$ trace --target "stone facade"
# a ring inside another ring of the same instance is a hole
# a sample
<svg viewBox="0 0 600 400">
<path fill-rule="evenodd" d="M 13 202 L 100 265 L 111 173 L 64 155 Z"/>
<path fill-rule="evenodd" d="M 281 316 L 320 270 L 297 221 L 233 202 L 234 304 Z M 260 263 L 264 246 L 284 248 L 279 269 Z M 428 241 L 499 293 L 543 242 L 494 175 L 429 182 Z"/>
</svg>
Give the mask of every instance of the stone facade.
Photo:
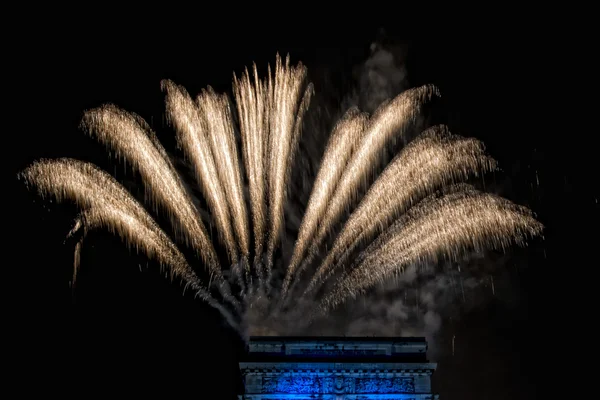
<svg viewBox="0 0 600 400">
<path fill-rule="evenodd" d="M 282 400 L 286 399 L 307 400 L 312 399 L 335 400 L 367 400 L 371 399 L 386 400 L 431 400 L 439 398 L 431 392 L 431 376 L 436 367 L 436 363 L 429 363 L 426 358 L 427 342 L 420 338 L 393 338 L 387 339 L 361 338 L 325 338 L 257 337 L 250 340 L 247 357 L 239 364 L 244 381 L 245 393 L 239 396 L 239 400 Z"/>
</svg>

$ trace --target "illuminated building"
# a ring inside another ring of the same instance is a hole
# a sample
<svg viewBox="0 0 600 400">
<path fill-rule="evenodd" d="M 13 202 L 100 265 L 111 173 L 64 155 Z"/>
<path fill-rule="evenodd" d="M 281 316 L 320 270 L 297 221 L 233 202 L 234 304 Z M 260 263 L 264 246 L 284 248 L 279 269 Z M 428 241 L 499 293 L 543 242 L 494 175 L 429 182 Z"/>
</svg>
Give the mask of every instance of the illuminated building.
<svg viewBox="0 0 600 400">
<path fill-rule="evenodd" d="M 422 400 L 439 399 L 431 391 L 431 376 L 437 364 L 428 362 L 426 355 L 427 343 L 424 338 L 304 337 L 252 337 L 250 341 L 247 355 L 240 363 L 240 368 L 244 381 L 245 393 L 239 396 L 239 400 L 282 400 L 286 399 L 307 400 L 311 399 L 334 400 L 368 400 L 372 399 L 385 400 Z"/>
</svg>

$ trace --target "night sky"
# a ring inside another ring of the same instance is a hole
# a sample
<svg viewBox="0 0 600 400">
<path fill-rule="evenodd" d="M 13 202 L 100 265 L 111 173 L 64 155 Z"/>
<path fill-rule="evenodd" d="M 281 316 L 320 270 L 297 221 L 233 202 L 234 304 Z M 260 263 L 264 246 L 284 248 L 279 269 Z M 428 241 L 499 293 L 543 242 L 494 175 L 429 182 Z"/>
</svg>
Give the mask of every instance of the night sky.
<svg viewBox="0 0 600 400">
<path fill-rule="evenodd" d="M 316 77 L 316 89 L 345 91 L 353 69 L 369 58 L 369 45 L 377 40 L 390 44 L 404 43 L 409 86 L 432 83 L 441 88 L 443 114 L 453 133 L 483 139 L 490 154 L 500 161 L 502 194 L 515 202 L 530 207 L 547 227 L 545 241 L 535 241 L 531 248 L 518 254 L 521 266 L 507 275 L 508 296 L 468 309 L 459 319 L 443 324 L 438 341 L 447 350 L 439 356 L 433 389 L 445 399 L 532 399 L 540 385 L 536 363 L 541 359 L 542 320 L 548 318 L 546 297 L 553 295 L 544 276 L 561 257 L 556 233 L 568 227 L 569 217 L 555 210 L 578 204 L 573 193 L 575 185 L 568 163 L 560 167 L 552 160 L 551 147 L 555 146 L 538 123 L 541 116 L 535 112 L 535 96 L 523 87 L 536 73 L 527 61 L 533 57 L 530 47 L 508 41 L 481 44 L 477 37 L 467 42 L 442 39 L 417 41 L 401 40 L 389 26 L 384 37 L 375 27 L 325 30 L 306 38 L 297 33 L 279 33 L 275 38 L 245 30 L 232 40 L 233 32 L 214 34 L 206 27 L 178 42 L 173 33 L 152 36 L 137 32 L 78 31 L 43 40 L 41 47 L 52 48 L 52 56 L 29 54 L 47 68 L 30 77 L 34 87 L 29 93 L 34 105 L 30 117 L 35 129 L 18 132 L 18 170 L 39 158 L 72 157 L 92 162 L 126 179 L 122 165 L 108 159 L 103 147 L 77 129 L 84 110 L 109 102 L 141 115 L 153 126 L 162 127 L 164 100 L 159 81 L 166 77 L 182 85 L 193 95 L 209 84 L 219 92 L 230 90 L 233 70 L 238 73 L 255 61 L 263 67 L 279 53 L 290 53 L 293 62 L 302 61 Z M 244 345 L 210 308 L 187 295 L 157 271 L 156 265 L 128 250 L 118 239 L 105 232 L 94 233 L 86 241 L 78 287 L 74 293 L 69 286 L 75 242 L 64 239 L 78 210 L 72 205 L 46 202 L 18 183 L 15 190 L 21 219 L 14 236 L 21 239 L 19 248 L 20 284 L 28 282 L 15 303 L 30 311 L 18 314 L 30 340 L 19 368 L 24 374 L 38 376 L 45 391 L 52 387 L 81 399 L 122 389 L 133 395 L 158 392 L 206 398 L 206 390 L 219 390 L 230 399 L 238 384 L 237 358 Z M 159 128 L 159 137 L 168 150 L 176 154 L 172 130 Z M 581 194 L 587 206 L 597 207 L 591 190 Z M 447 352 L 451 336 L 455 337 L 455 356 Z M 337 78 L 325 83 L 323 76 Z"/>
</svg>

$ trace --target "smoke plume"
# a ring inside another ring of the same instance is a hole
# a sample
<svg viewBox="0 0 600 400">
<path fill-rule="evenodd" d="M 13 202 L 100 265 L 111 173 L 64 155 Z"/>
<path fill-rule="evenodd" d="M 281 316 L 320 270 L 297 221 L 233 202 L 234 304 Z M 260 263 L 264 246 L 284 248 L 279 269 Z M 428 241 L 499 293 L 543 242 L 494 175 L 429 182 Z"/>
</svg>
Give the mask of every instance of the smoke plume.
<svg viewBox="0 0 600 400">
<path fill-rule="evenodd" d="M 367 60 L 362 64 L 355 67 L 354 72 L 356 80 L 356 84 L 353 90 L 345 99 L 342 108 L 349 108 L 352 106 L 357 106 L 363 111 L 371 113 L 375 111 L 383 102 L 396 96 L 405 90 L 409 88 L 408 74 L 405 62 L 407 54 L 406 46 L 400 45 L 385 45 L 381 43 L 372 43 L 370 47 L 371 54 Z"/>
</svg>

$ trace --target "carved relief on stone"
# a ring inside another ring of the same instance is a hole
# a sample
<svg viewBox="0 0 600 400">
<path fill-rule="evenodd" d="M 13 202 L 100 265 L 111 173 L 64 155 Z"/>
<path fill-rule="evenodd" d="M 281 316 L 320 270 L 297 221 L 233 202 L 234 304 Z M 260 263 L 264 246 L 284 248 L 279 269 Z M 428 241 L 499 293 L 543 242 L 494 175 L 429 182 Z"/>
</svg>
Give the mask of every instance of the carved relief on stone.
<svg viewBox="0 0 600 400">
<path fill-rule="evenodd" d="M 355 396 L 357 397 L 352 397 L 352 400 L 369 400 L 373 398 L 369 396 Z M 399 400 L 399 398 L 397 397 L 383 398 L 379 397 L 376 399 L 381 400 Z M 414 398 L 402 398 L 402 400 L 417 400 Z"/>
<path fill-rule="evenodd" d="M 344 377 L 341 375 L 336 375 L 335 377 L 335 381 L 334 392 L 337 394 L 341 394 L 345 392 L 345 386 Z"/>
<path fill-rule="evenodd" d="M 301 394 L 335 394 L 339 395 L 344 394 L 388 394 L 415 393 L 415 385 L 412 377 L 402 377 L 386 378 L 373 376 L 356 378 L 350 377 L 345 377 L 340 374 L 325 376 L 327 377 L 296 374 L 289 376 L 267 376 L 262 378 L 262 384 L 260 389 L 260 393 L 265 394 L 290 393 Z"/>
<path fill-rule="evenodd" d="M 284 377 L 264 377 L 261 391 L 263 394 L 282 393 L 295 393 L 299 394 L 316 393 L 322 393 L 323 378 L 311 376 L 295 375 L 296 376 Z"/>
<path fill-rule="evenodd" d="M 362 378 L 356 378 L 354 392 L 357 393 L 371 393 L 375 394 L 398 393 L 414 393 L 415 390 L 413 378 L 396 377 L 394 378 L 360 377 Z"/>
<path fill-rule="evenodd" d="M 327 399 L 336 400 L 371 400 L 373 396 L 364 395 L 340 394 L 336 394 L 335 397 L 326 397 Z M 298 398 L 296 394 L 290 394 L 289 397 L 287 396 L 279 398 L 279 397 L 275 398 L 269 397 L 269 400 L 287 400 L 291 399 L 300 400 L 305 400 L 316 399 L 313 394 L 307 397 Z M 395 396 L 393 397 L 378 397 L 377 400 L 400 400 L 400 397 Z M 260 399 L 260 397 L 242 397 L 241 399 L 251 400 L 256 399 Z M 414 398 L 408 398 L 402 397 L 402 400 L 417 400 Z"/>
</svg>

